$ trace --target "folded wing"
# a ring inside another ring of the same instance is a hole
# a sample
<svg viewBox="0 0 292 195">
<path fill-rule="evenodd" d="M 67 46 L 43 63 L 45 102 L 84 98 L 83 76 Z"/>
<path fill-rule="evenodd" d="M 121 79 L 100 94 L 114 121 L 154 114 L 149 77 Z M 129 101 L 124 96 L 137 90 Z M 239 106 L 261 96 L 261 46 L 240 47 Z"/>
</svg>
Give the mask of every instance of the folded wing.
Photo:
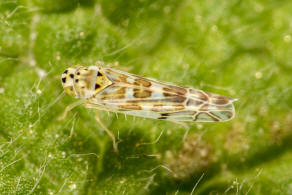
<svg viewBox="0 0 292 195">
<path fill-rule="evenodd" d="M 168 83 L 162 82 L 152 79 L 141 77 L 117 70 L 106 68 L 103 72 L 114 83 L 93 96 L 87 103 L 87 107 L 102 109 L 116 112 L 120 112 L 131 115 L 149 118 L 153 118 L 165 120 L 180 121 L 190 121 L 207 122 L 226 121 L 232 119 L 234 116 L 234 112 L 233 99 L 227 97 L 205 92 L 191 88 L 181 87 Z"/>
</svg>

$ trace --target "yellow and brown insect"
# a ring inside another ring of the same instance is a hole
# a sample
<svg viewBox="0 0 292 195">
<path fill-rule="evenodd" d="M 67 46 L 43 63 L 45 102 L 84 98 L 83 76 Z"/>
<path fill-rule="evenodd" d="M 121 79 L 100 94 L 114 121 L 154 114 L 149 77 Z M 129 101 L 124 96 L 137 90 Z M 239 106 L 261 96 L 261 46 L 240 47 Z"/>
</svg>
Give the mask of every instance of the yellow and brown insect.
<svg viewBox="0 0 292 195">
<path fill-rule="evenodd" d="M 110 68 L 103 68 L 99 66 L 91 66 L 87 67 L 79 66 L 66 69 L 62 76 L 62 83 L 65 90 L 69 95 L 78 98 L 83 99 L 86 107 L 115 112 L 119 112 L 131 115 L 148 118 L 152 118 L 164 120 L 183 121 L 212 122 L 231 120 L 234 116 L 234 108 L 233 103 L 235 99 L 202 91 L 194 88 L 182 87 L 143 77 L 131 74 Z"/>
<path fill-rule="evenodd" d="M 94 65 L 89 67 L 77 66 L 66 69 L 62 75 L 62 82 L 64 90 L 70 95 L 76 98 L 80 98 L 83 104 L 88 108 L 95 108 L 95 109 L 115 112 L 142 117 L 173 121 L 177 122 L 181 121 L 214 122 L 227 121 L 233 118 L 235 114 L 233 103 L 236 99 L 231 98 L 206 92 L 196 89 L 187 87 L 183 87 L 139 76 L 111 68 Z"/>
</svg>

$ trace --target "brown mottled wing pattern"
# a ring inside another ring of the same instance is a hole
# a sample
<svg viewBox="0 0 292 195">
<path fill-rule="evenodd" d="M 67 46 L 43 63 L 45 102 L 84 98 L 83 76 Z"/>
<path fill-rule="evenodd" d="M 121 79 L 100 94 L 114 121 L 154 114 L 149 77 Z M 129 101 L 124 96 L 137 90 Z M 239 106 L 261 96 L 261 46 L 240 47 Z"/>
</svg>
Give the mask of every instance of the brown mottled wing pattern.
<svg viewBox="0 0 292 195">
<path fill-rule="evenodd" d="M 88 107 L 102 107 L 106 110 L 125 113 L 126 114 L 144 117 L 177 121 L 197 121 L 204 122 L 223 121 L 230 120 L 234 115 L 233 100 L 227 97 L 204 92 L 203 91 L 190 88 L 181 87 L 147 78 L 141 77 L 117 70 L 106 68 L 103 70 L 108 79 L 112 81 L 112 84 L 98 93 L 88 100 Z"/>
</svg>

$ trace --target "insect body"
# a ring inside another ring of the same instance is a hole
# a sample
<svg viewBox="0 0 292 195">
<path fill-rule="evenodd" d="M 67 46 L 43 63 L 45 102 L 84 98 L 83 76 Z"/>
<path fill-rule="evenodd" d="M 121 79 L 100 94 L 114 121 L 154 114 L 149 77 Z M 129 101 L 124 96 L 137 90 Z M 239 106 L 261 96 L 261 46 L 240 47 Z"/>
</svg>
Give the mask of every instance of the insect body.
<svg viewBox="0 0 292 195">
<path fill-rule="evenodd" d="M 128 73 L 119 70 L 97 66 L 91 66 L 87 67 L 81 66 L 77 66 L 66 69 L 62 76 L 62 83 L 65 91 L 72 96 L 84 100 L 84 105 L 89 108 L 94 108 L 99 110 L 103 110 L 121 113 L 148 118 L 175 121 L 187 121 L 208 122 L 227 121 L 233 118 L 235 114 L 233 103 L 235 99 L 202 91 L 194 88 L 182 87 L 152 79 L 146 78 Z"/>
</svg>

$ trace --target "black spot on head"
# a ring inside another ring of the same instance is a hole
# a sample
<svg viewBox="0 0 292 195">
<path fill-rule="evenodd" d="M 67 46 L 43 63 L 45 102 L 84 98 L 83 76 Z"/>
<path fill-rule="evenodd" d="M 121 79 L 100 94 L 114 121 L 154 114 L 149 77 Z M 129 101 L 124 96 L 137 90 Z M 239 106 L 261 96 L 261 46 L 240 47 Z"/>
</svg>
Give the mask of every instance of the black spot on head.
<svg viewBox="0 0 292 195">
<path fill-rule="evenodd" d="M 67 74 L 68 72 L 67 68 L 64 72 L 64 74 Z"/>
<path fill-rule="evenodd" d="M 99 84 L 95 84 L 95 89 L 97 89 L 101 87 Z"/>
<path fill-rule="evenodd" d="M 76 79 L 75 82 L 78 83 L 79 81 L 79 79 Z"/>
<path fill-rule="evenodd" d="M 101 74 L 98 70 L 97 76 L 103 76 L 102 73 Z"/>
<path fill-rule="evenodd" d="M 63 79 L 62 77 L 62 82 L 65 83 L 66 81 L 66 77 L 64 77 Z"/>
<path fill-rule="evenodd" d="M 77 75 L 80 75 L 80 72 L 77 72 Z"/>
<path fill-rule="evenodd" d="M 167 119 L 167 117 L 160 117 L 157 119 Z"/>
<path fill-rule="evenodd" d="M 72 78 L 74 78 L 74 74 L 72 74 L 68 75 Z"/>
</svg>

